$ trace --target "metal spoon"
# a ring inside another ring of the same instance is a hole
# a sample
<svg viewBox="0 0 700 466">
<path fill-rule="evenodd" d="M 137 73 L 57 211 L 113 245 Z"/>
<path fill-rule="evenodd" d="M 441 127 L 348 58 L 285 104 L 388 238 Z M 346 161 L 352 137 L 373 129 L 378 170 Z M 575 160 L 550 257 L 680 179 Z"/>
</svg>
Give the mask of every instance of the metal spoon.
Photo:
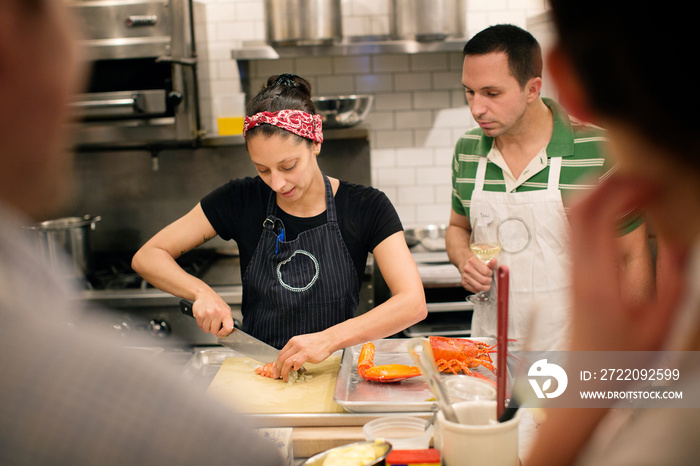
<svg viewBox="0 0 700 466">
<path fill-rule="evenodd" d="M 456 423 L 459 423 L 455 412 L 450 402 L 447 390 L 441 380 L 440 375 L 434 361 L 433 352 L 427 339 L 414 338 L 408 341 L 408 351 L 418 366 L 428 383 L 430 388 L 436 399 L 441 410 L 442 410 L 446 420 Z"/>
</svg>

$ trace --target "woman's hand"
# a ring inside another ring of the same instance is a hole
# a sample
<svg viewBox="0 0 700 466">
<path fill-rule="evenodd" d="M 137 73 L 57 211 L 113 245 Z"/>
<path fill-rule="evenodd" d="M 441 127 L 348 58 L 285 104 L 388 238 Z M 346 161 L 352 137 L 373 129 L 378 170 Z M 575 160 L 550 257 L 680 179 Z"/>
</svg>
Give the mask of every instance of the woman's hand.
<svg viewBox="0 0 700 466">
<path fill-rule="evenodd" d="M 193 314 L 200 328 L 205 332 L 221 337 L 228 335 L 233 331 L 234 326 L 230 307 L 216 292 L 211 292 L 198 296 L 193 305 Z"/>
<path fill-rule="evenodd" d="M 290 370 L 299 370 L 306 362 L 313 363 L 320 363 L 329 357 L 335 349 L 326 332 L 316 332 L 292 337 L 282 349 L 274 366 L 274 378 L 282 377 L 284 381 L 287 381 Z"/>
<path fill-rule="evenodd" d="M 184 253 L 193 249 L 217 235 L 198 203 L 192 210 L 160 231 L 137 251 L 132 260 L 132 268 L 155 287 L 171 294 L 193 301 L 193 315 L 202 331 L 221 337 L 228 335 L 234 329 L 230 306 L 200 279 L 191 275 L 181 268 L 175 260 Z"/>
</svg>

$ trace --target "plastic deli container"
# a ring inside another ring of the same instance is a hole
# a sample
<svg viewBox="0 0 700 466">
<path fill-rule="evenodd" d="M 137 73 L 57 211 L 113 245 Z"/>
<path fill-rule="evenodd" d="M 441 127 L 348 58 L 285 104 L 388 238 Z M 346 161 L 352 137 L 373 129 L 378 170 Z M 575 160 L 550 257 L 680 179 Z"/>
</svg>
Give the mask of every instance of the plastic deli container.
<svg viewBox="0 0 700 466">
<path fill-rule="evenodd" d="M 496 388 L 494 384 L 479 379 L 472 376 L 462 375 L 453 375 L 444 380 L 451 403 L 455 403 L 461 401 L 490 401 L 496 399 Z"/>
<path fill-rule="evenodd" d="M 366 440 L 382 439 L 390 443 L 394 450 L 428 449 L 433 432 L 433 425 L 426 428 L 426 420 L 417 417 L 401 416 L 392 416 L 375 419 L 367 423 L 363 426 L 363 430 Z"/>
</svg>

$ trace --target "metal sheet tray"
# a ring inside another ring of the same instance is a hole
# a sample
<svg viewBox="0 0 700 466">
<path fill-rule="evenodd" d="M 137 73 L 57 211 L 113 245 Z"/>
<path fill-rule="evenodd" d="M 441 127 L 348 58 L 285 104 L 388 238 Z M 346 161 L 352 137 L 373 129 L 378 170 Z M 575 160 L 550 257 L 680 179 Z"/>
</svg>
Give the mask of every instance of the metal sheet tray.
<svg viewBox="0 0 700 466">
<path fill-rule="evenodd" d="M 396 383 L 379 383 L 366 381 L 357 374 L 357 364 L 362 345 L 345 348 L 341 362 L 335 394 L 335 401 L 347 411 L 359 413 L 388 412 L 430 412 L 436 404 L 434 397 L 425 379 L 421 376 L 409 379 Z M 411 339 L 385 339 L 375 341 L 375 356 L 374 365 L 391 364 L 397 364 L 416 365 L 407 351 L 407 342 Z M 495 383 L 496 379 L 495 375 L 481 366 L 475 370 Z M 497 342 L 494 338 L 471 338 L 471 340 L 482 342 L 492 346 Z M 442 374 L 444 380 L 453 374 Z M 495 367 L 496 358 L 492 357 Z"/>
</svg>

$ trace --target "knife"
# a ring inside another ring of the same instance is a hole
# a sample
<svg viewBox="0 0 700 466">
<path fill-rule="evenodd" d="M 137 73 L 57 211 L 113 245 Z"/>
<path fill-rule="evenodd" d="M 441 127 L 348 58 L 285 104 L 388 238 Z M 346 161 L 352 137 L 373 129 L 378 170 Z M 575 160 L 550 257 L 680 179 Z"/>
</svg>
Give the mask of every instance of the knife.
<svg viewBox="0 0 700 466">
<path fill-rule="evenodd" d="M 237 328 L 236 328 L 227 336 L 218 338 L 218 343 L 254 359 L 263 364 L 277 360 L 279 354 L 279 350 L 248 334 Z M 183 299 L 180 302 L 180 308 L 183 314 L 193 317 L 193 302 L 189 300 Z"/>
</svg>

